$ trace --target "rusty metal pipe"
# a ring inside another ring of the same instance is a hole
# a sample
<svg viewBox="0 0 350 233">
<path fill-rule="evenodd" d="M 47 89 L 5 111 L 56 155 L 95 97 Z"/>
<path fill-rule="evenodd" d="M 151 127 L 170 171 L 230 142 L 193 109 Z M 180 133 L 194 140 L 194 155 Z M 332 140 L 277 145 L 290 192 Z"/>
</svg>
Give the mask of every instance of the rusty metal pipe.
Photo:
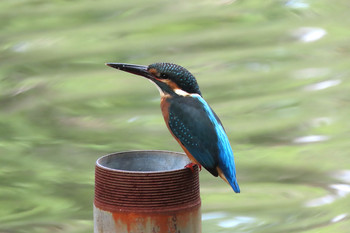
<svg viewBox="0 0 350 233">
<path fill-rule="evenodd" d="M 163 151 L 131 151 L 111 154 L 102 157 L 97 160 L 95 170 L 94 228 L 95 233 L 201 233 L 201 204 L 199 188 L 198 166 L 194 166 L 194 172 L 184 166 L 191 162 L 184 154 L 175 152 Z"/>
</svg>

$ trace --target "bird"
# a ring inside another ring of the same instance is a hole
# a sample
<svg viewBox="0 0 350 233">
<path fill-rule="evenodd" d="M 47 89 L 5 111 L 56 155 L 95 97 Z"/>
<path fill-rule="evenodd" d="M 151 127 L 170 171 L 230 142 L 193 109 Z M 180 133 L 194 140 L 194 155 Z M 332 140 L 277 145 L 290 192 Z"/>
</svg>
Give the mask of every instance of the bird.
<svg viewBox="0 0 350 233">
<path fill-rule="evenodd" d="M 230 143 L 224 128 L 220 120 L 216 114 L 203 98 L 196 79 L 188 70 L 181 66 L 171 63 L 155 63 L 147 66 L 122 63 L 106 63 L 107 66 L 136 75 L 141 76 L 156 84 L 160 93 L 161 99 L 161 110 L 166 124 L 170 132 L 182 148 L 191 161 L 190 166 L 196 164 L 201 168 L 202 166 L 214 176 L 216 177 L 220 176 L 223 180 L 231 186 L 234 192 L 240 193 L 240 189 L 236 177 L 236 171 L 233 153 Z"/>
</svg>

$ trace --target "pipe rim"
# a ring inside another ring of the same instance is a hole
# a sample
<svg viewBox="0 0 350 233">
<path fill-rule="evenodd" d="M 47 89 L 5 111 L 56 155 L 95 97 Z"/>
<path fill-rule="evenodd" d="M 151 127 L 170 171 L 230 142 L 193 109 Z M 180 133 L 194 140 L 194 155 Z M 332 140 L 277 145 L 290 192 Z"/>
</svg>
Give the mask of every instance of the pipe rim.
<svg viewBox="0 0 350 233">
<path fill-rule="evenodd" d="M 189 169 L 184 166 L 183 168 L 167 170 L 157 171 L 136 171 L 117 169 L 108 167 L 101 164 L 100 162 L 110 156 L 121 154 L 125 154 L 144 153 L 156 153 L 175 154 L 185 156 L 188 163 L 187 164 L 191 163 L 191 160 L 187 157 L 186 153 L 163 150 L 131 150 L 129 151 L 124 151 L 111 153 L 98 158 L 95 164 L 99 168 L 111 171 L 124 173 L 129 174 L 157 174 L 162 173 L 162 174 L 166 173 L 170 173 L 187 169 Z M 194 165 L 197 166 L 199 165 Z"/>
</svg>

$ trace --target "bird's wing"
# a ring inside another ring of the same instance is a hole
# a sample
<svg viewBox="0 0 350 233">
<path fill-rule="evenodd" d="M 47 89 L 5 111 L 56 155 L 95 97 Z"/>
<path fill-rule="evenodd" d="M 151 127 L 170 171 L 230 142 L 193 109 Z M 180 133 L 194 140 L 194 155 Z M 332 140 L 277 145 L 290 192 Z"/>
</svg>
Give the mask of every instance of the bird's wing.
<svg viewBox="0 0 350 233">
<path fill-rule="evenodd" d="M 221 124 L 217 121 L 213 122 L 210 118 L 205 107 L 202 102 L 195 98 L 189 97 L 176 97 L 168 100 L 169 102 L 169 106 L 168 125 L 173 134 L 196 160 L 211 173 L 215 176 L 218 176 L 218 172 L 216 168 L 219 163 L 219 155 L 218 136 L 215 128 L 215 124 Z"/>
</svg>

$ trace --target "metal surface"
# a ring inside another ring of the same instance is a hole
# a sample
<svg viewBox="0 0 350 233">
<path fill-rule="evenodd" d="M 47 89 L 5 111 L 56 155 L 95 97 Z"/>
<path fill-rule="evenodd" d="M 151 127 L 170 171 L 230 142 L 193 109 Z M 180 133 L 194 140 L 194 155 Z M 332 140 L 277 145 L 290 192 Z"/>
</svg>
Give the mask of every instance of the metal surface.
<svg viewBox="0 0 350 233">
<path fill-rule="evenodd" d="M 194 166 L 194 172 L 184 166 L 191 162 L 184 154 L 180 153 L 164 151 L 131 151 L 112 154 L 99 158 L 96 163 L 95 178 L 95 192 L 94 209 L 95 233 L 112 233 L 116 232 L 121 233 L 181 233 L 194 233 L 201 232 L 201 214 L 200 207 L 201 203 L 199 190 L 198 167 Z"/>
</svg>

